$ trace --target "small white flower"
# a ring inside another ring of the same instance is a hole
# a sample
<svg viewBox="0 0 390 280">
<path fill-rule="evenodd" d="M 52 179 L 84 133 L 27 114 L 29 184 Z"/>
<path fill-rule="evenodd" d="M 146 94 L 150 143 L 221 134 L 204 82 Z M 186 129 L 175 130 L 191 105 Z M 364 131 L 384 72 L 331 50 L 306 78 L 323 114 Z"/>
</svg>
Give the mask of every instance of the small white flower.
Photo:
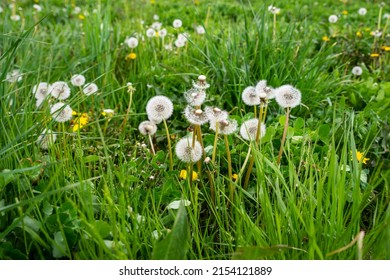
<svg viewBox="0 0 390 280">
<path fill-rule="evenodd" d="M 255 141 L 256 139 L 258 128 L 258 120 L 257 118 L 253 118 L 253 119 L 248 120 L 243 123 L 240 128 L 240 134 L 242 137 L 244 139 L 248 141 Z M 263 122 L 260 127 L 260 138 L 264 136 L 266 131 L 266 128 Z"/>
<path fill-rule="evenodd" d="M 180 205 L 182 204 L 187 207 L 187 206 L 191 205 L 191 202 L 188 200 L 180 199 L 182 200 L 178 200 L 171 202 L 172 203 L 168 204 L 167 209 L 179 209 Z"/>
<path fill-rule="evenodd" d="M 20 15 L 14 14 L 16 15 L 11 15 L 10 19 L 13 21 L 20 21 L 21 18 Z"/>
<path fill-rule="evenodd" d="M 58 122 L 64 122 L 69 121 L 72 117 L 72 108 L 68 105 L 65 104 L 61 102 L 59 102 L 55 104 L 50 108 L 50 114 L 51 114 L 53 119 Z"/>
<path fill-rule="evenodd" d="M 16 82 L 20 82 L 22 79 L 22 75 L 20 71 L 18 70 L 13 70 L 12 72 L 8 73 L 7 72 L 6 81 L 9 82 L 13 83 Z"/>
<path fill-rule="evenodd" d="M 297 89 L 290 85 L 283 85 L 275 90 L 275 97 L 276 101 L 281 107 L 285 108 L 290 107 L 288 108 L 293 108 L 297 106 L 301 103 L 301 92 Z"/>
<path fill-rule="evenodd" d="M 161 29 L 158 33 L 159 37 L 163 38 L 167 35 L 167 31 L 164 27 L 164 29 Z"/>
<path fill-rule="evenodd" d="M 358 14 L 363 16 L 366 15 L 367 11 L 367 9 L 365 8 L 361 8 L 358 10 Z"/>
<path fill-rule="evenodd" d="M 33 87 L 32 91 L 36 99 L 44 99 L 48 96 L 49 92 L 49 84 L 45 82 L 41 82 Z M 38 105 L 37 107 L 39 107 Z"/>
<path fill-rule="evenodd" d="M 153 20 L 159 20 L 159 16 L 156 14 L 154 15 L 153 16 Z"/>
<path fill-rule="evenodd" d="M 138 43 L 138 39 L 134 37 L 131 37 L 124 42 L 132 49 L 136 48 L 137 47 L 139 42 Z"/>
<path fill-rule="evenodd" d="M 33 7 L 37 12 L 41 12 L 42 11 L 42 7 L 40 5 L 36 4 L 34 4 Z"/>
<path fill-rule="evenodd" d="M 151 28 L 149 28 L 148 30 L 147 28 L 146 35 L 149 39 L 150 38 L 154 37 L 156 34 L 155 30 Z"/>
<path fill-rule="evenodd" d="M 84 85 L 85 81 L 86 80 L 84 76 L 80 74 L 76 74 L 71 77 L 71 83 L 74 87 L 75 86 L 79 87 Z"/>
<path fill-rule="evenodd" d="M 356 66 L 352 68 L 352 74 L 358 76 L 360 76 L 363 72 L 362 68 L 358 66 Z"/>
<path fill-rule="evenodd" d="M 167 119 L 172 115 L 173 111 L 173 104 L 171 100 L 167 97 L 166 96 L 158 95 L 159 96 L 152 97 L 148 102 L 146 108 L 146 110 L 149 120 L 152 121 L 157 124 L 162 122 L 162 121 Z"/>
<path fill-rule="evenodd" d="M 173 27 L 176 28 L 180 28 L 182 25 L 182 21 L 179 19 L 175 19 L 173 22 Z"/>
<path fill-rule="evenodd" d="M 204 27 L 200 25 L 199 24 L 196 28 L 196 32 L 200 35 L 206 34 L 204 33 L 206 32 Z"/>
<path fill-rule="evenodd" d="M 162 23 L 158 22 L 153 22 L 151 26 L 151 28 L 153 28 L 155 30 L 160 30 L 162 26 Z"/>
<path fill-rule="evenodd" d="M 49 86 L 49 93 L 55 98 L 60 99 L 58 100 L 63 100 L 67 99 L 70 95 L 71 91 L 69 87 L 65 82 L 61 81 L 58 81 Z"/>
<path fill-rule="evenodd" d="M 89 96 L 97 92 L 98 90 L 98 86 L 94 83 L 89 83 L 85 85 L 83 89 L 83 93 L 88 96 Z"/>
<path fill-rule="evenodd" d="M 157 127 L 155 123 L 150 121 L 144 121 L 140 123 L 138 129 L 139 127 L 139 130 L 142 135 L 154 135 L 156 133 L 157 129 Z"/>
<path fill-rule="evenodd" d="M 41 149 L 47 150 L 51 145 L 53 145 L 56 140 L 57 137 L 55 133 L 54 133 L 49 129 L 44 129 L 40 135 L 38 137 L 36 142 L 37 142 Z"/>
<path fill-rule="evenodd" d="M 180 139 L 176 145 L 176 149 L 175 147 L 177 157 L 182 161 L 187 163 L 192 162 L 194 163 L 200 160 L 202 156 L 202 148 L 200 143 L 196 140 L 195 139 L 195 144 L 196 145 L 192 146 L 192 138 L 188 137 L 187 137 Z"/>
<path fill-rule="evenodd" d="M 336 23 L 338 19 L 339 18 L 335 15 L 331 15 L 331 17 L 330 15 L 328 19 L 330 23 Z"/>
</svg>

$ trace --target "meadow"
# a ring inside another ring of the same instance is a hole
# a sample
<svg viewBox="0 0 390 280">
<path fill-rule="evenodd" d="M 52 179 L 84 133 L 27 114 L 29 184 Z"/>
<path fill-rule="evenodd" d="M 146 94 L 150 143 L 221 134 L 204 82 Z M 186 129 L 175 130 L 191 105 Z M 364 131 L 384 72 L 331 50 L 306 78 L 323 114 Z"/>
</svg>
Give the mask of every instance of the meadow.
<svg viewBox="0 0 390 280">
<path fill-rule="evenodd" d="M 161 0 L 63 0 L 5 0 L 0 5 L 0 259 L 85 259 L 132 259 L 246 260 L 253 259 L 282 260 L 367 260 L 390 259 L 390 160 L 389 156 L 390 70 L 390 6 L 381 1 L 315 1 L 185 0 L 179 1 Z"/>
</svg>

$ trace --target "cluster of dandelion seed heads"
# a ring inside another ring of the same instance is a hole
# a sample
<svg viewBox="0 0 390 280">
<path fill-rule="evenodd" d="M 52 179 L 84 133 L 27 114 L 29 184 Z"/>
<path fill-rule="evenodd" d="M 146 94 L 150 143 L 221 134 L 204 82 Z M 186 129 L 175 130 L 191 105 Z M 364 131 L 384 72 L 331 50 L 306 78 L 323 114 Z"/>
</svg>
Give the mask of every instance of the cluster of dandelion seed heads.
<svg viewBox="0 0 390 280">
<path fill-rule="evenodd" d="M 217 126 L 218 124 L 218 133 L 224 135 L 228 135 L 233 133 L 237 130 L 238 126 L 237 121 L 235 120 L 226 119 L 222 119 L 222 120 L 215 122 L 210 122 L 210 129 L 214 131 L 216 131 L 217 130 Z"/>
<path fill-rule="evenodd" d="M 41 148 L 42 149 L 47 150 L 56 140 L 57 136 L 49 129 L 44 129 L 40 135 L 38 137 L 36 141 Z"/>
<path fill-rule="evenodd" d="M 240 128 L 240 134 L 242 137 L 244 139 L 248 141 L 255 141 L 257 136 L 258 126 L 258 122 L 260 121 L 256 118 L 255 118 L 248 120 L 243 123 Z M 265 135 L 266 129 L 265 125 L 263 122 L 260 127 L 260 137 L 262 137 Z"/>
<path fill-rule="evenodd" d="M 146 110 L 149 120 L 152 121 L 157 124 L 162 122 L 162 121 L 167 119 L 172 116 L 173 110 L 173 103 L 168 97 L 160 95 L 158 96 L 152 97 L 148 102 L 146 108 Z"/>
<path fill-rule="evenodd" d="M 281 107 L 286 108 L 293 108 L 297 106 L 301 103 L 301 92 L 297 89 L 290 85 L 283 85 L 275 90 L 275 99 L 276 101 Z"/>
<path fill-rule="evenodd" d="M 201 159 L 202 155 L 202 148 L 200 143 L 196 140 L 195 141 L 193 146 L 192 144 L 192 140 L 189 136 L 184 138 L 180 139 L 176 145 L 175 149 L 177 157 L 182 161 L 186 163 L 195 162 L 199 161 Z"/>
<path fill-rule="evenodd" d="M 72 117 L 72 111 L 73 111 L 70 106 L 65 104 L 66 103 L 59 102 L 50 107 L 50 114 L 51 114 L 53 119 L 58 122 L 64 122 L 69 121 Z"/>
<path fill-rule="evenodd" d="M 185 110 L 184 111 L 184 115 L 187 120 L 188 121 L 192 124 L 197 125 L 202 125 L 208 122 L 209 120 L 206 114 L 203 110 L 194 108 L 190 106 L 186 106 Z"/>
<path fill-rule="evenodd" d="M 70 89 L 66 82 L 61 81 L 57 81 L 51 85 L 50 86 L 48 90 L 51 95 L 52 96 L 57 99 L 62 100 L 63 100 L 67 99 L 70 95 L 71 90 Z"/>
<path fill-rule="evenodd" d="M 140 123 L 138 128 L 141 134 L 144 135 L 154 135 L 156 133 L 157 129 L 157 127 L 155 123 L 150 121 L 144 121 Z"/>
</svg>

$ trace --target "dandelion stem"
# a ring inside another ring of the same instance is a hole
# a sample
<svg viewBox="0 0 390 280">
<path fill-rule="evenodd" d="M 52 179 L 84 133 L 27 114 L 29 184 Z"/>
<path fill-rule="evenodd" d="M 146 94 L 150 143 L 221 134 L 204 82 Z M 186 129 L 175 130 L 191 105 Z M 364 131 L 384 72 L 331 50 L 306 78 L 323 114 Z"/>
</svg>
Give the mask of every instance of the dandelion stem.
<svg viewBox="0 0 390 280">
<path fill-rule="evenodd" d="M 128 92 L 130 96 L 129 102 L 128 104 L 128 108 L 127 108 L 125 117 L 123 121 L 120 129 L 123 130 L 125 128 L 127 121 L 128 117 L 130 113 L 132 102 L 132 97 L 135 90 L 135 89 L 132 85 L 128 85 Z"/>
<path fill-rule="evenodd" d="M 211 162 L 214 163 L 215 163 L 216 153 L 217 144 L 218 136 L 219 127 L 219 123 L 218 121 L 216 122 L 215 135 L 213 147 L 212 159 Z"/>
<path fill-rule="evenodd" d="M 155 155 L 155 151 L 153 143 L 152 138 L 150 134 L 148 134 L 148 136 L 151 148 L 153 155 Z"/>
<path fill-rule="evenodd" d="M 225 134 L 224 137 L 225 144 L 227 156 L 228 163 L 228 167 L 229 185 L 229 198 L 231 202 L 233 202 L 234 194 L 234 187 L 232 181 L 232 170 L 231 155 L 229 147 L 228 137 L 229 136 Z"/>
<path fill-rule="evenodd" d="M 204 147 L 202 138 L 201 133 L 201 126 L 199 125 L 195 125 L 195 127 L 197 138 L 199 142 L 201 144 L 202 150 L 202 154 L 204 158 L 205 156 Z M 200 159 L 197 163 L 198 170 L 199 176 L 199 177 L 201 176 L 202 166 L 202 162 Z"/>
<path fill-rule="evenodd" d="M 170 169 L 168 170 L 173 171 L 173 160 L 171 144 L 170 136 L 168 127 L 165 119 L 162 121 L 164 122 L 164 126 L 166 131 L 168 146 L 169 157 L 170 163 Z"/>
<path fill-rule="evenodd" d="M 274 15 L 273 22 L 273 39 L 275 42 L 276 36 L 276 13 L 274 13 L 273 17 Z"/>
<path fill-rule="evenodd" d="M 288 106 L 286 109 L 286 118 L 284 128 L 283 135 L 282 137 L 281 144 L 278 156 L 277 163 L 279 166 L 283 152 L 283 147 L 286 139 L 288 128 L 289 116 L 290 112 L 290 108 Z"/>
</svg>

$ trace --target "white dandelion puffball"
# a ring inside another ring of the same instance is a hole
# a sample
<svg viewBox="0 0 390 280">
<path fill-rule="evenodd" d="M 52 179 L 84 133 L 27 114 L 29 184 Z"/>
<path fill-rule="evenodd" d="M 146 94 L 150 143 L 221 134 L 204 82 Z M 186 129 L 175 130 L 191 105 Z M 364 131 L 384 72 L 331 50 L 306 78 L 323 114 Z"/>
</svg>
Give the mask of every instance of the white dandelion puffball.
<svg viewBox="0 0 390 280">
<path fill-rule="evenodd" d="M 71 77 L 71 83 L 74 87 L 75 86 L 79 87 L 84 85 L 86 80 L 84 76 L 80 74 L 76 74 Z"/>
<path fill-rule="evenodd" d="M 376 37 L 381 37 L 382 36 L 382 32 L 380 30 L 376 30 L 372 32 L 371 31 L 371 35 L 375 36 Z"/>
<path fill-rule="evenodd" d="M 197 89 L 201 90 L 205 90 L 211 86 L 206 82 L 206 77 L 205 75 L 201 75 L 199 76 L 198 77 L 198 81 L 196 82 L 193 81 L 192 83 L 194 88 Z"/>
<path fill-rule="evenodd" d="M 181 40 L 177 39 L 174 43 L 177 48 L 180 48 L 185 46 L 186 41 Z"/>
<path fill-rule="evenodd" d="M 53 119 L 57 122 L 64 122 L 69 121 L 72 117 L 72 108 L 64 103 L 60 102 L 59 102 L 55 104 L 50 108 L 50 114 L 51 114 Z"/>
<path fill-rule="evenodd" d="M 139 42 L 138 43 L 138 39 L 134 37 L 130 37 L 130 38 L 126 40 L 126 44 L 132 49 L 136 48 L 137 47 Z"/>
<path fill-rule="evenodd" d="M 9 73 L 7 73 L 6 80 L 8 82 L 12 83 L 16 82 L 20 82 L 22 79 L 22 75 L 20 71 L 18 70 L 14 70 Z"/>
<path fill-rule="evenodd" d="M 279 14 L 280 12 L 280 8 L 278 8 L 272 5 L 268 6 L 268 11 L 272 13 L 273 14 Z"/>
<path fill-rule="evenodd" d="M 20 21 L 21 18 L 20 15 L 14 14 L 16 15 L 11 15 L 10 19 L 13 21 Z"/>
<path fill-rule="evenodd" d="M 243 90 L 242 95 L 242 99 L 245 104 L 249 106 L 253 106 L 261 104 L 260 103 L 260 99 L 259 95 L 258 95 L 255 87 L 251 86 L 248 87 Z"/>
<path fill-rule="evenodd" d="M 390 14 L 389 13 L 385 13 L 383 16 L 384 19 L 389 19 L 390 18 Z"/>
<path fill-rule="evenodd" d="M 187 33 L 182 33 L 178 34 L 178 35 L 177 39 L 185 42 L 188 40 L 189 34 Z"/>
<path fill-rule="evenodd" d="M 191 106 L 187 106 L 184 111 L 184 115 L 188 122 L 189 122 L 192 124 L 198 125 L 202 125 L 208 122 L 208 120 L 207 116 L 204 111 L 200 110 L 202 109 L 197 109 Z"/>
<path fill-rule="evenodd" d="M 231 120 L 226 119 L 216 122 L 210 122 L 210 129 L 216 132 L 216 127 L 218 123 L 218 133 L 224 135 L 228 135 L 233 133 L 237 130 L 238 126 L 237 121 L 235 120 Z"/>
<path fill-rule="evenodd" d="M 361 8 L 358 10 L 358 14 L 362 16 L 366 15 L 367 11 L 367 9 L 365 8 Z"/>
<path fill-rule="evenodd" d="M 152 22 L 151 28 L 153 28 L 155 30 L 160 30 L 162 26 L 162 23 L 158 22 L 154 22 L 153 24 Z"/>
<path fill-rule="evenodd" d="M 33 7 L 37 12 L 41 12 L 42 11 L 42 7 L 40 5 L 36 4 L 34 4 Z"/>
<path fill-rule="evenodd" d="M 285 108 L 290 107 L 288 108 L 293 108 L 297 106 L 301 103 L 301 92 L 297 89 L 290 85 L 283 85 L 275 90 L 275 97 L 276 101 L 281 107 Z"/>
<path fill-rule="evenodd" d="M 362 68 L 358 66 L 356 66 L 352 68 L 352 74 L 358 76 L 360 76 L 363 72 Z"/>
<path fill-rule="evenodd" d="M 146 106 L 146 110 L 149 120 L 154 122 L 158 124 L 167 119 L 172 115 L 173 111 L 173 104 L 171 100 L 167 97 L 166 96 L 158 95 L 159 96 L 152 97 L 148 102 Z"/>
<path fill-rule="evenodd" d="M 49 93 L 55 98 L 60 99 L 58 100 L 63 100 L 67 99 L 70 95 L 71 90 L 70 89 L 66 82 L 60 81 L 58 81 L 54 83 L 49 87 Z"/>
<path fill-rule="evenodd" d="M 185 98 L 188 104 L 192 106 L 200 106 L 204 102 L 206 97 L 206 93 L 204 90 L 193 88 L 191 88 L 191 89 L 185 92 L 184 95 Z"/>
<path fill-rule="evenodd" d="M 222 110 L 216 107 L 209 107 L 209 106 L 205 108 L 205 112 L 209 120 L 210 124 L 220 121 L 225 120 L 228 118 L 228 112 L 224 110 Z"/>
<path fill-rule="evenodd" d="M 49 90 L 49 84 L 45 82 L 41 82 L 33 87 L 32 91 L 36 99 L 44 99 L 48 96 Z"/>
<path fill-rule="evenodd" d="M 200 25 L 199 24 L 196 28 L 196 30 L 197 34 L 202 35 L 206 33 L 204 32 L 206 32 L 204 27 Z"/>
<path fill-rule="evenodd" d="M 173 27 L 176 28 L 180 28 L 182 25 L 182 21 L 179 19 L 175 19 L 173 22 Z"/>
<path fill-rule="evenodd" d="M 36 108 L 39 108 L 45 100 L 45 98 L 36 98 Z"/>
<path fill-rule="evenodd" d="M 146 36 L 149 38 L 151 38 L 155 36 L 156 34 L 155 30 L 151 28 L 150 28 L 146 30 Z"/>
<path fill-rule="evenodd" d="M 192 162 L 194 163 L 200 160 L 202 156 L 202 148 L 200 143 L 196 140 L 195 139 L 194 146 L 192 146 L 192 138 L 190 137 L 185 137 L 178 141 L 178 142 L 175 149 L 177 157 L 182 161 L 188 163 Z"/>
<path fill-rule="evenodd" d="M 3 11 L 3 9 L 0 5 L 0 13 L 4 12 Z"/>
<path fill-rule="evenodd" d="M 273 99 L 275 96 L 274 88 L 267 86 L 267 82 L 266 80 L 262 80 L 258 82 L 256 86 L 256 91 L 260 98 L 269 99 Z"/>
<path fill-rule="evenodd" d="M 144 121 L 140 123 L 138 128 L 141 134 L 144 135 L 154 135 L 156 133 L 157 129 L 157 127 L 155 123 L 150 121 Z"/>
<path fill-rule="evenodd" d="M 164 28 L 160 30 L 158 34 L 159 34 L 159 37 L 164 38 L 167 34 L 167 30 Z"/>
<path fill-rule="evenodd" d="M 89 83 L 85 85 L 83 89 L 83 93 L 88 96 L 89 96 L 97 92 L 98 90 L 98 86 L 94 83 Z"/>
<path fill-rule="evenodd" d="M 339 18 L 335 15 L 331 15 L 331 17 L 330 15 L 328 19 L 330 23 L 336 23 L 338 19 Z"/>
<path fill-rule="evenodd" d="M 243 123 L 240 128 L 240 134 L 242 137 L 244 139 L 248 141 L 255 141 L 256 139 L 258 127 L 258 122 L 260 121 L 256 118 L 255 118 L 248 120 Z M 264 123 L 262 123 L 260 127 L 260 138 L 264 136 L 266 131 L 266 128 Z"/>
<path fill-rule="evenodd" d="M 159 20 L 159 16 L 156 14 L 154 15 L 153 16 L 153 20 Z"/>
<path fill-rule="evenodd" d="M 46 150 L 52 145 L 53 145 L 56 140 L 57 137 L 55 133 L 54 133 L 49 129 L 44 129 L 37 139 L 36 143 L 37 142 L 41 149 Z"/>
</svg>

